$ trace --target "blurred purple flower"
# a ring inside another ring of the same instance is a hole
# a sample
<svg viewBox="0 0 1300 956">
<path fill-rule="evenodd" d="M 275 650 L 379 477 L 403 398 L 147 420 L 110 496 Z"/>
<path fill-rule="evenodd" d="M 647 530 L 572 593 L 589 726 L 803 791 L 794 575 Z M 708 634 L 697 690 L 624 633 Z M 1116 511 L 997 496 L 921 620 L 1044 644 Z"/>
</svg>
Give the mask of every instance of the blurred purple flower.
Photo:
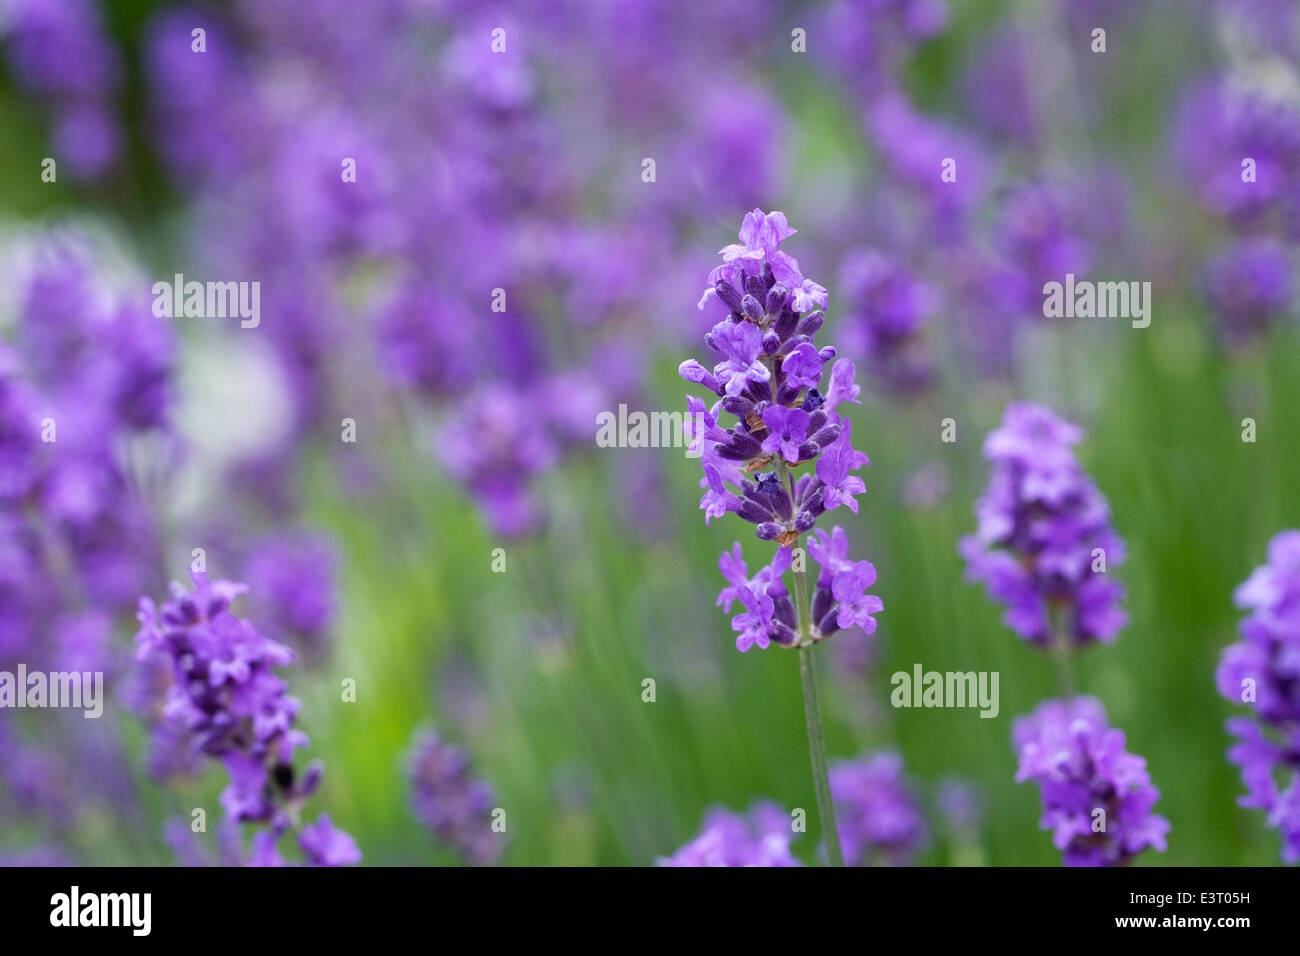
<svg viewBox="0 0 1300 956">
<path fill-rule="evenodd" d="M 709 810 L 700 831 L 694 839 L 677 850 L 672 856 L 658 859 L 657 865 L 671 867 L 789 867 L 803 865 L 790 852 L 793 831 L 790 816 L 774 804 L 763 802 L 755 805 L 747 815 L 741 815 L 720 807 Z"/>
<path fill-rule="evenodd" d="M 1007 407 L 1001 427 L 989 433 L 984 444 L 984 455 L 992 464 L 989 486 L 976 504 L 977 532 L 960 540 L 959 550 L 967 562 L 967 578 L 985 583 L 990 597 L 1008 605 L 1004 623 L 1030 642 L 1046 648 L 1059 639 L 1076 648 L 1095 641 L 1110 642 L 1128 618 L 1118 605 L 1124 589 L 1108 577 L 1109 569 L 1124 562 L 1124 544 L 1112 529 L 1108 504 L 1079 465 L 1071 448 L 1081 439 L 1083 431 L 1042 406 L 1018 401 Z"/>
<path fill-rule="evenodd" d="M 436 838 L 471 865 L 492 865 L 498 861 L 505 847 L 505 836 L 493 830 L 494 792 L 489 784 L 473 775 L 469 755 L 459 747 L 446 743 L 433 730 L 417 733 L 407 760 L 407 772 L 410 779 L 413 811 L 420 822 L 432 831 Z"/>
<path fill-rule="evenodd" d="M 1247 704 L 1253 712 L 1252 718 L 1234 717 L 1226 725 L 1237 741 L 1229 751 L 1229 760 L 1240 768 L 1247 794 L 1239 799 L 1240 805 L 1265 811 L 1268 824 L 1281 832 L 1283 861 L 1300 862 L 1300 530 L 1277 533 L 1268 546 L 1268 563 L 1255 569 L 1233 595 L 1237 606 L 1249 612 L 1240 625 L 1241 640 L 1225 649 L 1216 672 L 1217 689 L 1228 701 Z"/>
<path fill-rule="evenodd" d="M 911 865 L 926 842 L 926 830 L 917 799 L 905 779 L 902 757 L 894 753 L 882 753 L 853 760 L 836 761 L 830 768 L 830 782 L 840 840 L 846 866 L 863 866 L 884 864 L 898 866 Z"/>
<path fill-rule="evenodd" d="M 1121 866 L 1149 846 L 1164 853 L 1170 825 L 1164 818 L 1151 812 L 1160 792 L 1151 785 L 1144 758 L 1125 752 L 1125 736 L 1122 730 L 1110 728 L 1102 705 L 1092 697 L 1078 697 L 1068 701 L 1046 700 L 1031 716 L 1016 718 L 1011 736 L 1020 761 L 1015 781 L 1035 780 L 1040 786 L 1044 809 L 1040 827 L 1053 831 L 1053 842 L 1068 866 Z"/>
</svg>

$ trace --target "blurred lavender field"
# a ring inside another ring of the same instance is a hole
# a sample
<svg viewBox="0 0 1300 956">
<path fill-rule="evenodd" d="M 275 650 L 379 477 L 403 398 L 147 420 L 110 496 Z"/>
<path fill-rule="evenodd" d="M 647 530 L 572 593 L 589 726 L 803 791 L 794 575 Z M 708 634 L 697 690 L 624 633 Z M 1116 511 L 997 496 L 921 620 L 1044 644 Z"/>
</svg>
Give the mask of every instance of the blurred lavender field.
<svg viewBox="0 0 1300 956">
<path fill-rule="evenodd" d="M 824 862 L 796 655 L 761 645 L 740 655 L 719 598 L 731 550 L 761 569 L 774 546 L 721 504 L 705 526 L 700 465 L 683 445 L 600 439 L 600 421 L 687 410 L 681 362 L 705 358 L 704 335 L 760 318 L 739 299 L 765 275 L 794 287 L 757 304 L 770 316 L 826 314 L 816 345 L 855 365 L 860 406 L 845 402 L 867 492 L 830 516 L 877 571 L 878 629 L 841 625 L 817 651 L 831 784 L 846 862 L 879 865 L 1269 865 L 1300 856 L 1300 540 L 1278 535 L 1300 525 L 1300 380 L 1295 285 L 1300 223 L 1300 10 L 1292 0 L 718 0 L 714 1 L 243 0 L 212 6 L 83 0 L 0 0 L 0 672 L 101 672 L 104 715 L 0 702 L 0 863 L 15 864 L 631 865 Z M 997 710 L 891 706 L 895 674 L 921 671 L 997 673 Z M 1135 283 L 1122 316 L 1078 315 L 1073 288 Z M 1117 808 L 1134 789 L 1118 849 L 1086 832 L 1091 801 Z M 764 247 L 741 227 L 779 209 L 798 233 Z M 739 236 L 734 305 L 709 275 Z M 816 412 L 824 396 L 793 389 L 775 403 Z M 1068 282 L 1066 314 L 1045 310 L 1046 285 Z M 1050 542 L 1018 533 L 1022 522 L 1051 525 Z"/>
</svg>

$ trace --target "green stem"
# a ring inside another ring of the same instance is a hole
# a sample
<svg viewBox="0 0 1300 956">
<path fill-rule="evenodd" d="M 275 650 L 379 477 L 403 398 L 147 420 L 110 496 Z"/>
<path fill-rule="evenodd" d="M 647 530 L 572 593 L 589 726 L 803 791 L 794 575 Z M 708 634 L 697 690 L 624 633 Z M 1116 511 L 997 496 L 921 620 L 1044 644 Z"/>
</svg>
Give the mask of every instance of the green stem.
<svg viewBox="0 0 1300 956">
<path fill-rule="evenodd" d="M 829 862 L 833 866 L 844 866 L 839 840 L 829 782 L 824 734 L 819 697 L 813 644 L 801 644 L 798 651 L 804 699 L 804 706 L 814 783 L 820 819 Z"/>
<path fill-rule="evenodd" d="M 1067 701 L 1073 698 L 1074 692 L 1071 670 L 1071 648 L 1069 634 L 1063 626 L 1059 614 L 1052 614 L 1053 630 L 1053 644 L 1052 651 L 1056 666 L 1058 683 L 1061 694 Z"/>
<path fill-rule="evenodd" d="M 815 648 L 812 638 L 811 613 L 807 591 L 806 572 L 801 568 L 794 571 L 794 601 L 798 624 L 797 643 L 804 703 L 804 713 L 808 737 L 813 780 L 821 827 L 830 865 L 843 866 L 842 852 L 840 846 L 829 782 L 825 741 L 814 654 Z M 793 476 L 784 462 L 777 460 L 777 473 L 785 480 L 792 500 L 794 499 L 794 483 Z"/>
</svg>

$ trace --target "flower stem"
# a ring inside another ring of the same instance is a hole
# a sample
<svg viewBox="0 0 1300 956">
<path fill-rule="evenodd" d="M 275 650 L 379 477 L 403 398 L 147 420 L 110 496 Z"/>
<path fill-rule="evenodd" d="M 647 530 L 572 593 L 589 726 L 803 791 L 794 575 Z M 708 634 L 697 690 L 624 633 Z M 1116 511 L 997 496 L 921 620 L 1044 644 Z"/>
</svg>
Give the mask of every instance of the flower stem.
<svg viewBox="0 0 1300 956">
<path fill-rule="evenodd" d="M 839 841 L 829 783 L 824 735 L 818 689 L 815 660 L 815 646 L 811 644 L 799 646 L 800 669 L 803 689 L 805 717 L 809 741 L 813 778 L 823 835 L 830 865 L 843 866 L 842 854 Z"/>
<path fill-rule="evenodd" d="M 1053 628 L 1053 644 L 1051 651 L 1056 665 L 1058 684 L 1060 692 L 1067 701 L 1073 698 L 1074 694 L 1073 682 L 1071 672 L 1071 645 L 1069 635 L 1064 627 L 1059 614 L 1053 614 L 1052 618 Z"/>
<path fill-rule="evenodd" d="M 794 573 L 794 601 L 798 624 L 797 638 L 805 716 L 814 786 L 823 836 L 830 866 L 843 866 L 842 852 L 840 847 L 828 775 L 826 751 L 814 653 L 815 645 L 812 639 L 811 612 L 805 573 L 801 565 Z M 791 499 L 795 498 L 793 476 L 785 463 L 778 460 L 777 470 L 788 486 Z"/>
</svg>

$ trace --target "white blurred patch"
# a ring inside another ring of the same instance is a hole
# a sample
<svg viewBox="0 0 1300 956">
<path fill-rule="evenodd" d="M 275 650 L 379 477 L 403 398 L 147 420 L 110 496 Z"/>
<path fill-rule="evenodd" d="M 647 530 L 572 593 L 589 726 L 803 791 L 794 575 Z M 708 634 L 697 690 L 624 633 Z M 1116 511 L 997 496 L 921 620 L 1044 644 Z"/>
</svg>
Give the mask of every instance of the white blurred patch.
<svg viewBox="0 0 1300 956">
<path fill-rule="evenodd" d="M 176 427 L 187 446 L 187 459 L 176 485 L 177 511 L 184 516 L 222 497 L 221 485 L 233 463 L 274 450 L 289 436 L 292 426 L 292 403 L 281 369 L 267 346 L 255 336 L 215 332 L 190 338 L 182 352 L 178 408 L 175 417 Z"/>
</svg>

